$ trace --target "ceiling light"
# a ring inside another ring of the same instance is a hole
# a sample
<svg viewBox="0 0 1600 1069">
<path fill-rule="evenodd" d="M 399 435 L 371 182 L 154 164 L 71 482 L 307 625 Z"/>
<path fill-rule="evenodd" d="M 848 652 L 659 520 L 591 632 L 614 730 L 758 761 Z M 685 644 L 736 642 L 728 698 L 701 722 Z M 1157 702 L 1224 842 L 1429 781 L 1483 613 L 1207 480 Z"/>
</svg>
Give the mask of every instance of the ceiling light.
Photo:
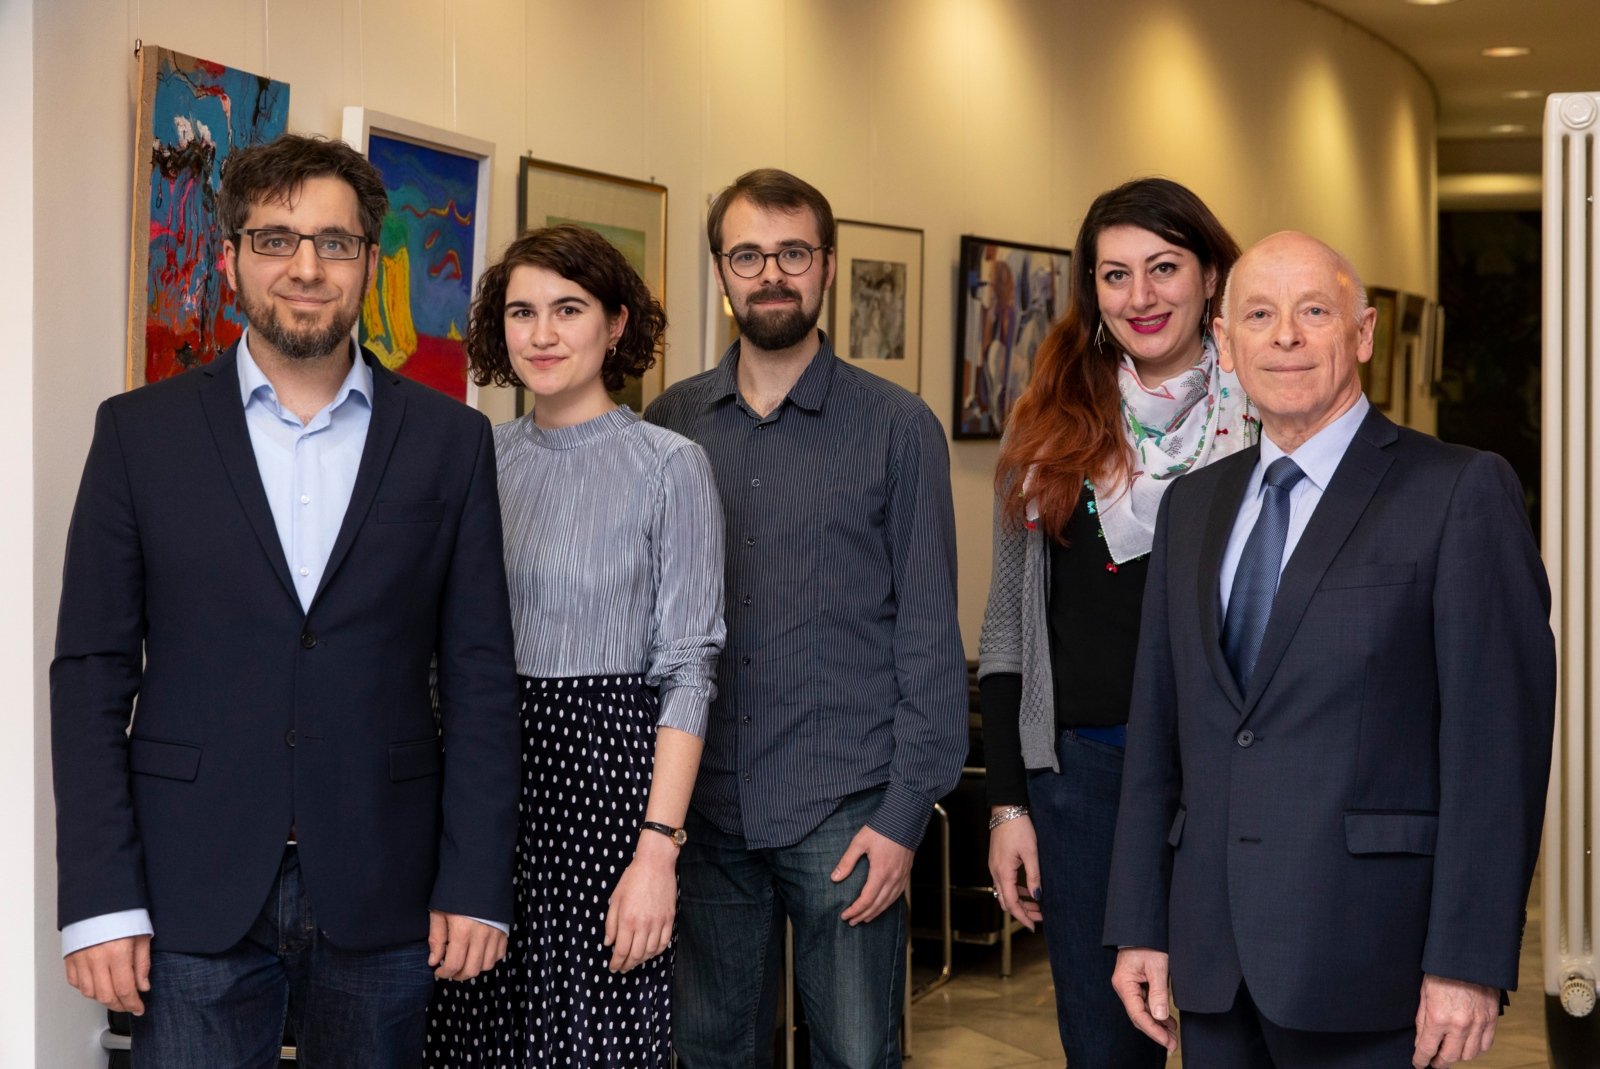
<svg viewBox="0 0 1600 1069">
<path fill-rule="evenodd" d="M 1526 133 L 1527 127 L 1523 124 L 1498 124 L 1489 126 L 1489 132 L 1493 134 L 1515 134 Z"/>
<path fill-rule="evenodd" d="M 1480 50 L 1482 55 L 1489 58 L 1512 58 L 1530 55 L 1532 50 L 1523 46 L 1498 46 Z"/>
<path fill-rule="evenodd" d="M 1454 2 L 1456 0 L 1406 0 L 1407 3 L 1417 6 L 1438 6 Z"/>
<path fill-rule="evenodd" d="M 1520 90 L 1507 91 L 1503 95 L 1504 98 L 1510 100 L 1530 100 L 1539 98 L 1545 95 L 1542 91 L 1524 89 Z"/>
</svg>

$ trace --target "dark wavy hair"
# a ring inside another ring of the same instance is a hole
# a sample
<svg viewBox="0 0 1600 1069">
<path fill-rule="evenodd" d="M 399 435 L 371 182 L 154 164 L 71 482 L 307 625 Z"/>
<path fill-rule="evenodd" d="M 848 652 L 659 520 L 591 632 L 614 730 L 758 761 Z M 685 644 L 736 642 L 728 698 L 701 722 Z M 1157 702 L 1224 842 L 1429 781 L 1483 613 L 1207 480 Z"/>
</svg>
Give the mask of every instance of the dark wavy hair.
<svg viewBox="0 0 1600 1069">
<path fill-rule="evenodd" d="M 707 236 L 712 254 L 722 254 L 722 223 L 727 210 L 736 200 L 744 199 L 763 211 L 796 212 L 806 208 L 814 215 L 822 247 L 832 249 L 836 239 L 836 223 L 830 204 L 824 195 L 813 186 L 794 175 L 776 168 L 761 168 L 744 173 L 717 195 L 708 211 Z"/>
<path fill-rule="evenodd" d="M 466 343 L 473 383 L 479 386 L 515 386 L 521 384 L 512 367 L 504 336 L 505 295 L 511 274 L 519 266 L 542 267 L 575 283 L 597 299 L 609 317 L 626 308 L 628 315 L 621 337 L 602 362 L 601 377 L 608 391 L 619 390 L 628 377 L 636 378 L 652 367 L 663 350 L 667 315 L 646 284 L 617 248 L 594 230 L 573 223 L 531 230 L 511 242 L 499 261 L 484 271 L 470 312 Z"/>
<path fill-rule="evenodd" d="M 1110 227 L 1134 226 L 1155 234 L 1197 256 L 1202 272 L 1215 269 L 1218 294 L 1240 251 L 1237 243 L 1205 204 L 1188 188 L 1161 177 L 1129 181 L 1096 197 L 1087 212 L 1073 248 L 1073 266 L 1067 311 L 1051 328 L 1038 348 L 1031 380 L 1010 414 L 995 478 L 1004 521 L 1017 527 L 1023 523 L 1026 503 L 1017 491 L 1030 467 L 1037 465 L 1029 496 L 1037 503 L 1041 528 L 1059 540 L 1077 504 L 1085 479 L 1102 479 L 1112 486 L 1124 484 L 1132 472 L 1132 456 L 1123 434 L 1117 373 L 1119 354 L 1115 346 L 1098 347 L 1093 340 L 1101 321 L 1094 276 L 1099 234 Z"/>
<path fill-rule="evenodd" d="M 388 197 L 380 175 L 372 163 L 344 141 L 286 133 L 272 141 L 235 151 L 225 160 L 218 196 L 218 214 L 225 238 L 234 239 L 243 228 L 253 206 L 268 201 L 288 201 L 310 178 L 333 177 L 348 183 L 356 194 L 363 235 L 373 247 L 379 242 L 383 220 L 388 208 Z"/>
</svg>

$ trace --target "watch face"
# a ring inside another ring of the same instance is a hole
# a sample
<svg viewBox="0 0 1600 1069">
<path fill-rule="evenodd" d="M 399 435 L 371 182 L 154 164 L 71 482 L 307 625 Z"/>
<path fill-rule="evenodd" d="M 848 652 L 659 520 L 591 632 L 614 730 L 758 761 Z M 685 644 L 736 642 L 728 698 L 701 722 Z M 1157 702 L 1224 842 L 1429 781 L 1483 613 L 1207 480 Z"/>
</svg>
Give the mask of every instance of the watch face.
<svg viewBox="0 0 1600 1069">
<path fill-rule="evenodd" d="M 687 842 L 687 832 L 680 828 L 673 831 L 672 836 L 675 843 L 681 847 Z"/>
</svg>

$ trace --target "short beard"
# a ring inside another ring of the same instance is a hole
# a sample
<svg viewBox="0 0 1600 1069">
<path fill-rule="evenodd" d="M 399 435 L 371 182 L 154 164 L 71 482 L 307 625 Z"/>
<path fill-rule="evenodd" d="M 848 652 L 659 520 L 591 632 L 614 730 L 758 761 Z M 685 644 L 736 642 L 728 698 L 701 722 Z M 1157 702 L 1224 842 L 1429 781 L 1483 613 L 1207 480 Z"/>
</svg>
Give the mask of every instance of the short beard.
<svg viewBox="0 0 1600 1069">
<path fill-rule="evenodd" d="M 743 336 L 759 349 L 770 352 L 780 352 L 797 345 L 806 338 L 817 325 L 820 318 L 821 304 L 820 299 L 815 309 L 806 310 L 802 296 L 798 307 L 782 311 L 770 310 L 754 313 L 748 303 L 742 316 L 735 308 L 735 320 Z M 748 298 L 752 302 L 762 294 L 758 291 Z M 786 291 L 799 297 L 793 290 Z"/>
<path fill-rule="evenodd" d="M 251 330 L 281 355 L 292 360 L 309 360 L 324 357 L 340 349 L 347 342 L 360 315 L 361 306 L 358 301 L 350 310 L 336 309 L 333 321 L 325 328 L 296 330 L 284 324 L 266 301 L 258 303 L 239 278 L 237 302 Z M 359 292 L 365 293 L 368 273 L 364 270 Z"/>
</svg>

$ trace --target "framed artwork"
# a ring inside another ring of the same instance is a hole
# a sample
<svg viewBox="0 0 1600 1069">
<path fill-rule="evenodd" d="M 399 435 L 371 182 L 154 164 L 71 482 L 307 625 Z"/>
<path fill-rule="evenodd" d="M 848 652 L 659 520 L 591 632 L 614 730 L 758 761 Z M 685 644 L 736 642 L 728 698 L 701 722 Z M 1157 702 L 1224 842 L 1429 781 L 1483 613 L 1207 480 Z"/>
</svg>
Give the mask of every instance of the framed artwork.
<svg viewBox="0 0 1600 1069">
<path fill-rule="evenodd" d="M 1444 352 L 1445 310 L 1442 304 L 1436 304 L 1433 309 L 1434 317 L 1430 341 L 1430 382 L 1433 393 L 1437 395 L 1444 376 Z"/>
<path fill-rule="evenodd" d="M 916 393 L 920 391 L 924 237 L 923 230 L 839 219 L 835 244 L 836 272 L 826 317 L 827 329 L 836 353 L 843 359 Z"/>
<path fill-rule="evenodd" d="M 273 140 L 285 131 L 289 102 L 289 85 L 155 45 L 139 49 L 139 91 L 136 122 L 129 306 L 125 383 L 127 389 L 166 378 L 212 360 L 243 334 L 244 318 L 235 310 L 222 265 L 222 233 L 216 202 L 224 161 L 236 149 Z"/>
<path fill-rule="evenodd" d="M 494 149 L 492 143 L 360 107 L 344 108 L 343 139 L 365 154 L 381 175 L 391 203 L 382 225 L 377 277 L 363 304 L 358 337 L 388 368 L 467 403 L 475 404 L 478 391 L 468 383 L 465 339 L 473 291 L 486 264 L 489 189 Z"/>
<path fill-rule="evenodd" d="M 1374 288 L 1369 290 L 1369 304 L 1379 312 L 1374 332 L 1372 359 L 1361 367 L 1363 388 L 1371 404 L 1382 410 L 1389 410 L 1393 402 L 1394 368 L 1397 339 L 1398 292 L 1388 289 Z"/>
<path fill-rule="evenodd" d="M 666 303 L 666 259 L 667 187 L 658 184 L 525 157 L 521 159 L 518 207 L 518 232 L 565 223 L 577 223 L 594 229 L 616 246 L 643 278 L 658 301 Z M 664 389 L 664 366 L 660 360 L 639 380 L 630 380 L 612 397 L 639 412 Z M 524 411 L 526 403 L 519 388 L 518 411 Z"/>
<path fill-rule="evenodd" d="M 1065 311 L 1070 280 L 1070 250 L 962 235 L 956 299 L 957 329 L 952 436 L 955 440 L 1000 438 L 1007 415 L 1031 378 L 1035 353 L 1051 324 Z"/>
</svg>

